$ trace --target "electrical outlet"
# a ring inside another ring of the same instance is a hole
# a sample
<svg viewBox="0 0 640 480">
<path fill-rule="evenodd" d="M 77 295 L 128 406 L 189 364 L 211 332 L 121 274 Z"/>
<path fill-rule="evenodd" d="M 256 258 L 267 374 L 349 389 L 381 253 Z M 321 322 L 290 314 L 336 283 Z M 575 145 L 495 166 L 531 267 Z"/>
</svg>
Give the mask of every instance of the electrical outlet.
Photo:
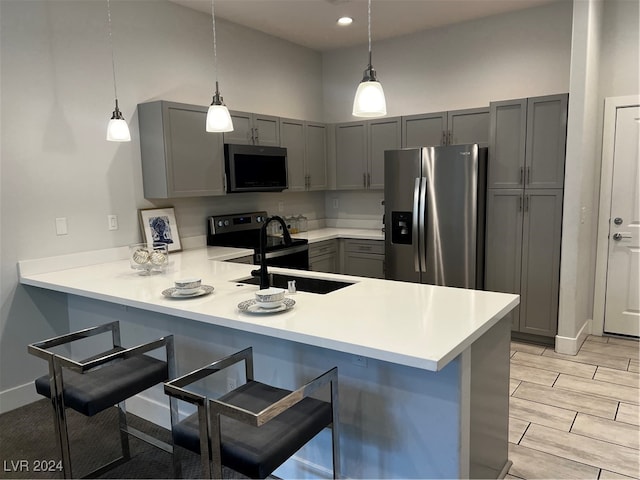
<svg viewBox="0 0 640 480">
<path fill-rule="evenodd" d="M 358 355 L 354 355 L 352 358 L 352 363 L 358 366 L 365 367 L 367 367 L 367 358 L 363 356 Z"/>
<path fill-rule="evenodd" d="M 284 202 L 278 202 L 278 212 L 282 213 L 284 210 Z"/>
<path fill-rule="evenodd" d="M 338 209 L 339 207 L 339 200 L 338 198 L 334 198 L 333 201 L 333 209 Z"/>
<path fill-rule="evenodd" d="M 108 221 L 108 230 L 118 230 L 118 220 L 116 215 L 107 215 Z"/>
</svg>

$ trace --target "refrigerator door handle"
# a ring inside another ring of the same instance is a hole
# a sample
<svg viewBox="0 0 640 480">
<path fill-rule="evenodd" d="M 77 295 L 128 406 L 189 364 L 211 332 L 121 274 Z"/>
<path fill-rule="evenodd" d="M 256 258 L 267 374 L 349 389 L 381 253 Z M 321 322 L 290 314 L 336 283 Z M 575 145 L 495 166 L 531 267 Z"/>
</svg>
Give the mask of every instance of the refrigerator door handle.
<svg viewBox="0 0 640 480">
<path fill-rule="evenodd" d="M 414 185 L 412 227 L 412 239 L 414 259 L 414 267 L 416 272 L 420 272 L 420 263 L 419 240 L 419 219 L 420 197 L 420 178 L 416 176 Z"/>
<path fill-rule="evenodd" d="M 419 250 L 420 254 L 420 270 L 422 273 L 426 273 L 427 267 L 427 262 L 426 249 L 427 245 L 426 238 L 426 216 L 427 202 L 426 198 L 427 184 L 427 177 L 421 177 L 420 182 L 420 190 L 419 233 L 418 232 L 420 246 Z"/>
</svg>

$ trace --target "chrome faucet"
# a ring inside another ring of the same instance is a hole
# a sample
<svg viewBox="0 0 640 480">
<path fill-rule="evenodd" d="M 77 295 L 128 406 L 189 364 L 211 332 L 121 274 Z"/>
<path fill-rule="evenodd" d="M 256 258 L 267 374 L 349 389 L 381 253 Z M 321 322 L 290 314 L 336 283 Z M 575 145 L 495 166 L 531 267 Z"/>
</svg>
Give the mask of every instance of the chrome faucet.
<svg viewBox="0 0 640 480">
<path fill-rule="evenodd" d="M 270 222 L 275 220 L 282 226 L 284 243 L 286 245 L 291 245 L 292 240 L 286 224 L 282 218 L 278 216 L 270 216 L 264 223 L 260 230 L 259 254 L 260 256 L 260 269 L 256 269 L 251 272 L 252 276 L 260 276 L 260 289 L 265 289 L 270 287 L 270 278 L 267 270 L 266 253 L 265 254 L 267 239 L 267 228 Z"/>
</svg>

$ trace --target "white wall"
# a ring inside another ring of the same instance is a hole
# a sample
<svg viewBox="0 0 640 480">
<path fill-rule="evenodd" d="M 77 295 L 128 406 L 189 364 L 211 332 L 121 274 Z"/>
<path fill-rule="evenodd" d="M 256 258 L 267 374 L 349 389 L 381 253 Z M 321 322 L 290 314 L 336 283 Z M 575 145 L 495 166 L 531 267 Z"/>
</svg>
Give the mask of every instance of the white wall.
<svg viewBox="0 0 640 480">
<path fill-rule="evenodd" d="M 15 397 L 6 390 L 31 382 L 35 375 L 44 373 L 44 363 L 26 353 L 26 344 L 68 330 L 65 297 L 22 287 L 17 285 L 17 260 L 125 245 L 139 239 L 137 208 L 174 205 L 182 237 L 205 234 L 205 215 L 263 208 L 275 212 L 279 201 L 284 202 L 284 213 L 304 213 L 309 217 L 324 216 L 324 194 L 298 193 L 229 196 L 150 203 L 143 198 L 136 103 L 159 99 L 206 105 L 210 103 L 214 88 L 211 16 L 164 1 L 124 1 L 111 3 L 120 107 L 129 124 L 133 141 L 121 144 L 105 142 L 106 126 L 114 106 L 111 61 L 108 39 L 106 2 L 21 0 L 4 0 L 0 2 L 1 84 L 1 239 L 0 412 L 12 407 Z M 321 75 L 322 63 L 320 53 L 217 19 L 219 81 L 222 93 L 229 108 L 320 121 L 323 114 Z M 69 235 L 56 237 L 54 218 L 67 217 Z M 118 214 L 120 229 L 112 232 L 107 230 L 107 214 Z"/>
<path fill-rule="evenodd" d="M 599 197 L 604 101 L 606 97 L 638 94 L 640 90 L 639 66 L 640 50 L 639 4 L 635 1 L 613 0 L 587 2 L 576 0 L 574 4 L 570 95 L 565 183 L 559 324 L 559 351 L 572 354 L 581 344 L 581 334 L 589 333 L 589 323 L 593 316 L 593 305 L 598 202 Z"/>
<path fill-rule="evenodd" d="M 487 106 L 490 101 L 567 92 L 569 85 L 569 69 L 571 38 L 571 2 L 565 0 L 545 6 L 486 18 L 426 31 L 394 39 L 376 42 L 373 29 L 373 65 L 384 88 L 389 116 Z M 351 115 L 353 97 L 367 63 L 367 46 L 328 52 L 323 55 L 324 96 L 325 122 L 338 122 L 356 120 Z"/>
</svg>

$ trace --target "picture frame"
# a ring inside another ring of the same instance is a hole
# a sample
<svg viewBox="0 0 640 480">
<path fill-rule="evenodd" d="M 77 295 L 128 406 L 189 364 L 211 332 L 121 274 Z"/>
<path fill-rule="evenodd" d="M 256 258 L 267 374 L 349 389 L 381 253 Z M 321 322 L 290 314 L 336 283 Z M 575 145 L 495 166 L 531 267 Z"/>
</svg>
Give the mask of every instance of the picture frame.
<svg viewBox="0 0 640 480">
<path fill-rule="evenodd" d="M 168 206 L 167 208 L 145 209 L 139 210 L 140 223 L 144 242 L 148 244 L 166 243 L 169 252 L 176 252 L 182 250 L 181 244 L 174 208 Z"/>
</svg>

